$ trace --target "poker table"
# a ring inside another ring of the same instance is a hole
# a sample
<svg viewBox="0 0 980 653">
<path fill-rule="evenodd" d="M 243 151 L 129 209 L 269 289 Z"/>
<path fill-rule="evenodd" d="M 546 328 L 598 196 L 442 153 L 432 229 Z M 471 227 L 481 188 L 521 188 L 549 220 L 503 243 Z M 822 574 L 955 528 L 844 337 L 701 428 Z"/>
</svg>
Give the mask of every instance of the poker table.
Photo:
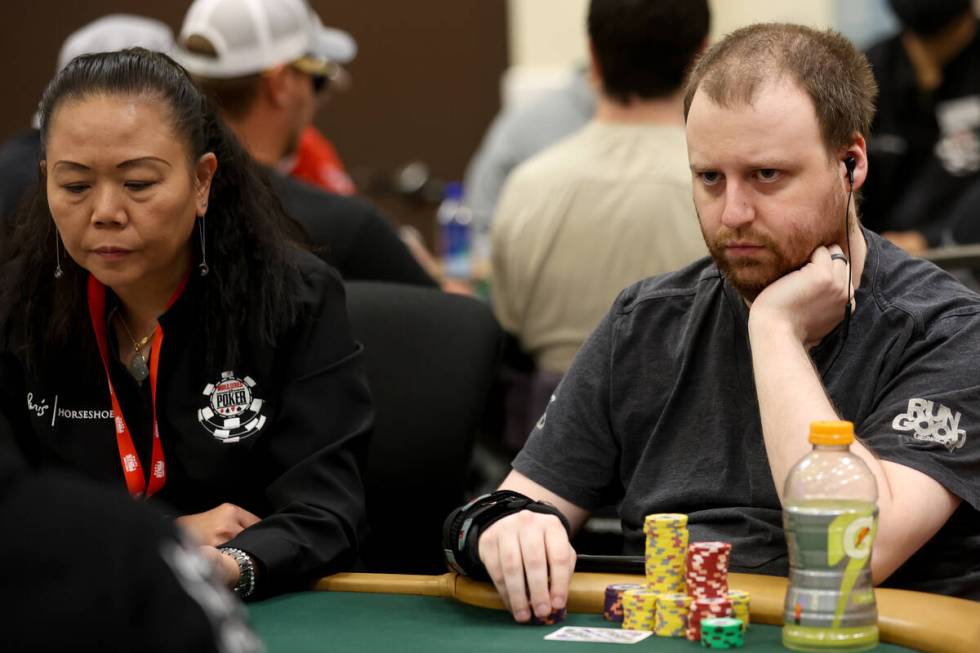
<svg viewBox="0 0 980 653">
<path fill-rule="evenodd" d="M 642 582 L 642 577 L 621 574 L 575 573 L 570 587 L 567 620 L 556 626 L 518 625 L 504 609 L 492 586 L 450 573 L 437 576 L 355 573 L 342 573 L 322 579 L 313 591 L 284 595 L 248 605 L 253 626 L 265 642 L 269 652 L 356 651 L 392 653 L 475 651 L 518 653 L 555 649 L 555 653 L 609 649 L 617 644 L 561 642 L 544 640 L 544 636 L 563 626 L 613 627 L 601 617 L 605 585 L 626 582 Z M 943 596 L 898 590 L 876 589 L 882 643 L 876 651 L 916 650 L 943 653 L 977 653 L 980 649 L 980 603 Z M 730 573 L 729 587 L 751 593 L 751 623 L 744 648 L 754 651 L 782 651 L 780 629 L 786 578 Z M 704 650 L 687 640 L 650 637 L 633 645 L 627 650 L 656 652 Z"/>
</svg>

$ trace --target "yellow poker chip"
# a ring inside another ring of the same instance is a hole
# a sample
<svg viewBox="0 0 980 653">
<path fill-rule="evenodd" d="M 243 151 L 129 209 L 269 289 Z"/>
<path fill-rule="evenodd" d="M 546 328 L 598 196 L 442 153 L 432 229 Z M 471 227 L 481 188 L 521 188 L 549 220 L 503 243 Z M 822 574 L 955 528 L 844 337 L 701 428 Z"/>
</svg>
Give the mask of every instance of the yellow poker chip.
<svg viewBox="0 0 980 653">
<path fill-rule="evenodd" d="M 739 590 L 729 590 L 727 597 L 731 603 L 734 616 L 742 621 L 742 628 L 743 632 L 748 628 L 750 621 L 750 593 Z"/>
<path fill-rule="evenodd" d="M 657 513 L 646 516 L 644 523 L 644 530 L 646 535 L 645 558 L 645 569 L 647 585 L 653 590 L 659 593 L 685 592 L 686 586 L 685 576 L 688 542 L 687 515 L 675 513 Z"/>
<path fill-rule="evenodd" d="M 649 524 L 666 525 L 674 526 L 679 528 L 687 526 L 688 518 L 687 514 L 675 513 L 655 513 L 646 516 L 644 522 L 645 526 Z"/>
</svg>

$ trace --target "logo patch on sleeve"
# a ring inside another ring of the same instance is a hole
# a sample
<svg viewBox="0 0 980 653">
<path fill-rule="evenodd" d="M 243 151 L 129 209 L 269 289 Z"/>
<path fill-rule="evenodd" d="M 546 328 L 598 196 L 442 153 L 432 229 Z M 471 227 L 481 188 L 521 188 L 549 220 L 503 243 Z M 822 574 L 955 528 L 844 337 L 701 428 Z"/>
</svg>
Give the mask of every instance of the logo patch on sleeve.
<svg viewBox="0 0 980 653">
<path fill-rule="evenodd" d="M 906 413 L 901 413 L 893 419 L 892 426 L 896 431 L 905 432 L 912 432 L 913 437 L 918 440 L 935 442 L 944 446 L 951 452 L 962 447 L 966 440 L 966 430 L 958 428 L 962 413 L 953 411 L 944 405 L 920 398 L 914 398 L 909 400 Z"/>
<path fill-rule="evenodd" d="M 206 385 L 202 394 L 208 398 L 208 404 L 197 412 L 198 420 L 202 427 L 218 440 L 227 443 L 235 443 L 254 435 L 263 427 L 266 421 L 266 416 L 261 414 L 264 401 L 253 394 L 256 383 L 251 377 L 238 378 L 233 371 L 224 371 L 217 383 Z"/>
</svg>

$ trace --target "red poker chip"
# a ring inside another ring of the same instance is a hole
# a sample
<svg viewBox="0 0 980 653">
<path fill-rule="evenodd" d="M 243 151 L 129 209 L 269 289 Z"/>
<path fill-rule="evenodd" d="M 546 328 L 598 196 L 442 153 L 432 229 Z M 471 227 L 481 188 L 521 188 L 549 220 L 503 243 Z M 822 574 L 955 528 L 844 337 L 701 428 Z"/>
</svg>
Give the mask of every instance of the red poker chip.
<svg viewBox="0 0 980 653">
<path fill-rule="evenodd" d="M 729 598 L 694 598 L 692 602 L 688 619 L 688 627 L 686 633 L 687 640 L 695 641 L 699 641 L 701 636 L 701 619 L 711 617 L 726 617 L 732 615 L 732 604 Z"/>
</svg>

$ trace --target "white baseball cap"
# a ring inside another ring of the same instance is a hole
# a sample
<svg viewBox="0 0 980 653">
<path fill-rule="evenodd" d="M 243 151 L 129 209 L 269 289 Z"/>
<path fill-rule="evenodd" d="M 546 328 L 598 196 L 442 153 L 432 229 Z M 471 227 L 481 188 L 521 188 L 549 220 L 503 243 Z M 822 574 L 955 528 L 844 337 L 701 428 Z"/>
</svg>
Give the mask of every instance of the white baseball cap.
<svg viewBox="0 0 980 653">
<path fill-rule="evenodd" d="M 197 76 L 218 79 L 240 77 L 259 73 L 279 65 L 305 59 L 307 64 L 321 63 L 326 74 L 333 65 L 349 63 L 357 52 L 356 42 L 349 34 L 340 30 L 325 27 L 305 0 L 195 0 L 186 14 L 174 56 L 190 73 Z M 191 36 L 202 37 L 213 46 L 217 56 L 208 56 L 190 52 L 184 47 Z"/>
<path fill-rule="evenodd" d="M 78 56 L 103 52 L 111 52 L 133 47 L 139 47 L 171 55 L 175 47 L 173 34 L 169 26 L 158 20 L 130 14 L 110 14 L 89 23 L 69 35 L 64 42 L 58 56 L 56 71 L 60 72 L 67 64 Z M 40 117 L 37 111 L 32 118 L 31 124 L 35 128 L 39 127 Z"/>
<path fill-rule="evenodd" d="M 111 52 L 133 47 L 142 47 L 149 50 L 170 54 L 174 45 L 173 34 L 169 26 L 158 20 L 135 15 L 123 14 L 110 14 L 87 24 L 69 35 L 64 42 L 58 56 L 57 71 L 61 70 L 73 59 L 82 55 L 101 52 Z"/>
</svg>

